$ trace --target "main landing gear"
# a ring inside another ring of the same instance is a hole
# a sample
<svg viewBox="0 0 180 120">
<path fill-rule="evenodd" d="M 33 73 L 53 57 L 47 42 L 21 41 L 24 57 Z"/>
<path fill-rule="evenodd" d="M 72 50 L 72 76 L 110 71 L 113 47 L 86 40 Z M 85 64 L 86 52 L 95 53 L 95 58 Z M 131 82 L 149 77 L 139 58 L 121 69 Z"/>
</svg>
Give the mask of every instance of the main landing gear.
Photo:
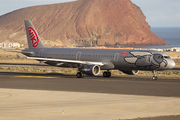
<svg viewBox="0 0 180 120">
<path fill-rule="evenodd" d="M 156 80 L 159 78 L 156 76 L 156 74 L 157 70 L 156 72 L 155 70 L 151 72 L 153 72 L 153 78 L 151 79 Z"/>
<path fill-rule="evenodd" d="M 111 72 L 107 71 L 108 72 L 103 72 L 103 77 L 111 77 Z"/>
<path fill-rule="evenodd" d="M 79 72 L 76 74 L 77 78 L 84 78 L 86 76 L 81 72 Z"/>
</svg>

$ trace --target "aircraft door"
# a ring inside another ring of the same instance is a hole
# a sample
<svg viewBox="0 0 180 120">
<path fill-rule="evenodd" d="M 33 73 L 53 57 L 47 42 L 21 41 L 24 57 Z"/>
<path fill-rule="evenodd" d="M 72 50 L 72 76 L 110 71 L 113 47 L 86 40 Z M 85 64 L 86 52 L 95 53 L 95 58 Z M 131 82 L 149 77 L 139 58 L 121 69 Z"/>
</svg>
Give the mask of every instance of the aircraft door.
<svg viewBox="0 0 180 120">
<path fill-rule="evenodd" d="M 146 63 L 150 64 L 151 61 L 150 60 L 151 57 L 152 56 L 149 55 L 145 56 L 146 62 Z"/>
<path fill-rule="evenodd" d="M 43 57 L 44 48 L 43 50 L 42 48 L 39 52 L 39 56 L 42 57 Z"/>
<path fill-rule="evenodd" d="M 76 60 L 80 60 L 81 56 L 81 52 L 78 52 L 76 55 Z"/>
<path fill-rule="evenodd" d="M 117 62 L 118 62 L 119 58 L 119 53 L 116 53 L 114 57 L 114 61 Z"/>
</svg>

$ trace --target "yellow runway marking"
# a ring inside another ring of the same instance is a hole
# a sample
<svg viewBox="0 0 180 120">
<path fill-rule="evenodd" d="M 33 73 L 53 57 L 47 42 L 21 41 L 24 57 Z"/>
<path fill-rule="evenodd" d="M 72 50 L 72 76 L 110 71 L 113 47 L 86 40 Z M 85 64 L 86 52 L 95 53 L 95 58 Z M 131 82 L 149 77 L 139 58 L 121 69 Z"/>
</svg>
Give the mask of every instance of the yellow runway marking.
<svg viewBox="0 0 180 120">
<path fill-rule="evenodd" d="M 10 78 L 59 78 L 61 77 L 57 77 L 45 76 L 15 76 Z"/>
</svg>

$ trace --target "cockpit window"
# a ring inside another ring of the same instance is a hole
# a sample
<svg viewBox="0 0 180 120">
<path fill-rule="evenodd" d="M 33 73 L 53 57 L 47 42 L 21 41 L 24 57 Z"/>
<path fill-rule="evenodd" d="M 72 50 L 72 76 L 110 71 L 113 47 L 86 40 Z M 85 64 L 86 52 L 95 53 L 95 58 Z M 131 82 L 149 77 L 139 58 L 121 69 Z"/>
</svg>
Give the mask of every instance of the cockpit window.
<svg viewBox="0 0 180 120">
<path fill-rule="evenodd" d="M 168 56 L 159 56 L 156 58 L 161 59 L 165 59 L 163 58 L 167 59 L 170 59 L 170 57 Z"/>
<path fill-rule="evenodd" d="M 164 56 L 164 58 L 169 59 L 171 58 L 168 56 Z"/>
</svg>

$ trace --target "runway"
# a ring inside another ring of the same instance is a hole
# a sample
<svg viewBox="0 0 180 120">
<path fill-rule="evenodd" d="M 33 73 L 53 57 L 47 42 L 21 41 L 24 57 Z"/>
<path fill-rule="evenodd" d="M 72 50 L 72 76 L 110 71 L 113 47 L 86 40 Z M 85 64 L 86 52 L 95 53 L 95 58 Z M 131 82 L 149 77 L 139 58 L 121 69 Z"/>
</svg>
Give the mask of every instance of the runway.
<svg viewBox="0 0 180 120">
<path fill-rule="evenodd" d="M 104 78 L 100 76 L 96 77 L 89 76 L 80 79 L 75 76 L 76 75 L 60 74 L 27 73 L 0 72 L 0 119 L 7 120 L 30 120 L 32 119 L 37 120 L 41 119 L 52 120 L 60 120 L 58 119 L 69 120 L 75 119 L 82 120 L 92 120 L 94 119 L 99 120 L 103 120 L 128 119 L 133 118 L 153 116 L 172 115 L 180 115 L 180 82 L 179 78 L 172 78 L 160 77 L 158 81 L 152 81 L 151 77 L 127 76 L 113 76 L 110 78 Z"/>
<path fill-rule="evenodd" d="M 110 78 L 104 78 L 100 76 L 96 77 L 91 77 L 91 76 L 83 78 L 78 78 L 77 79 L 75 75 L 57 74 L 49 73 L 50 74 L 36 73 L 17 73 L 5 72 L 1 72 L 0 75 L 1 80 L 0 81 L 0 88 L 26 89 L 37 90 L 42 90 L 61 91 L 82 92 L 102 93 L 121 94 L 136 95 L 157 96 L 176 97 L 180 97 L 180 82 L 179 78 L 171 78 L 159 77 L 159 81 L 154 81 L 150 78 L 152 77 L 129 76 L 113 76 Z"/>
</svg>

